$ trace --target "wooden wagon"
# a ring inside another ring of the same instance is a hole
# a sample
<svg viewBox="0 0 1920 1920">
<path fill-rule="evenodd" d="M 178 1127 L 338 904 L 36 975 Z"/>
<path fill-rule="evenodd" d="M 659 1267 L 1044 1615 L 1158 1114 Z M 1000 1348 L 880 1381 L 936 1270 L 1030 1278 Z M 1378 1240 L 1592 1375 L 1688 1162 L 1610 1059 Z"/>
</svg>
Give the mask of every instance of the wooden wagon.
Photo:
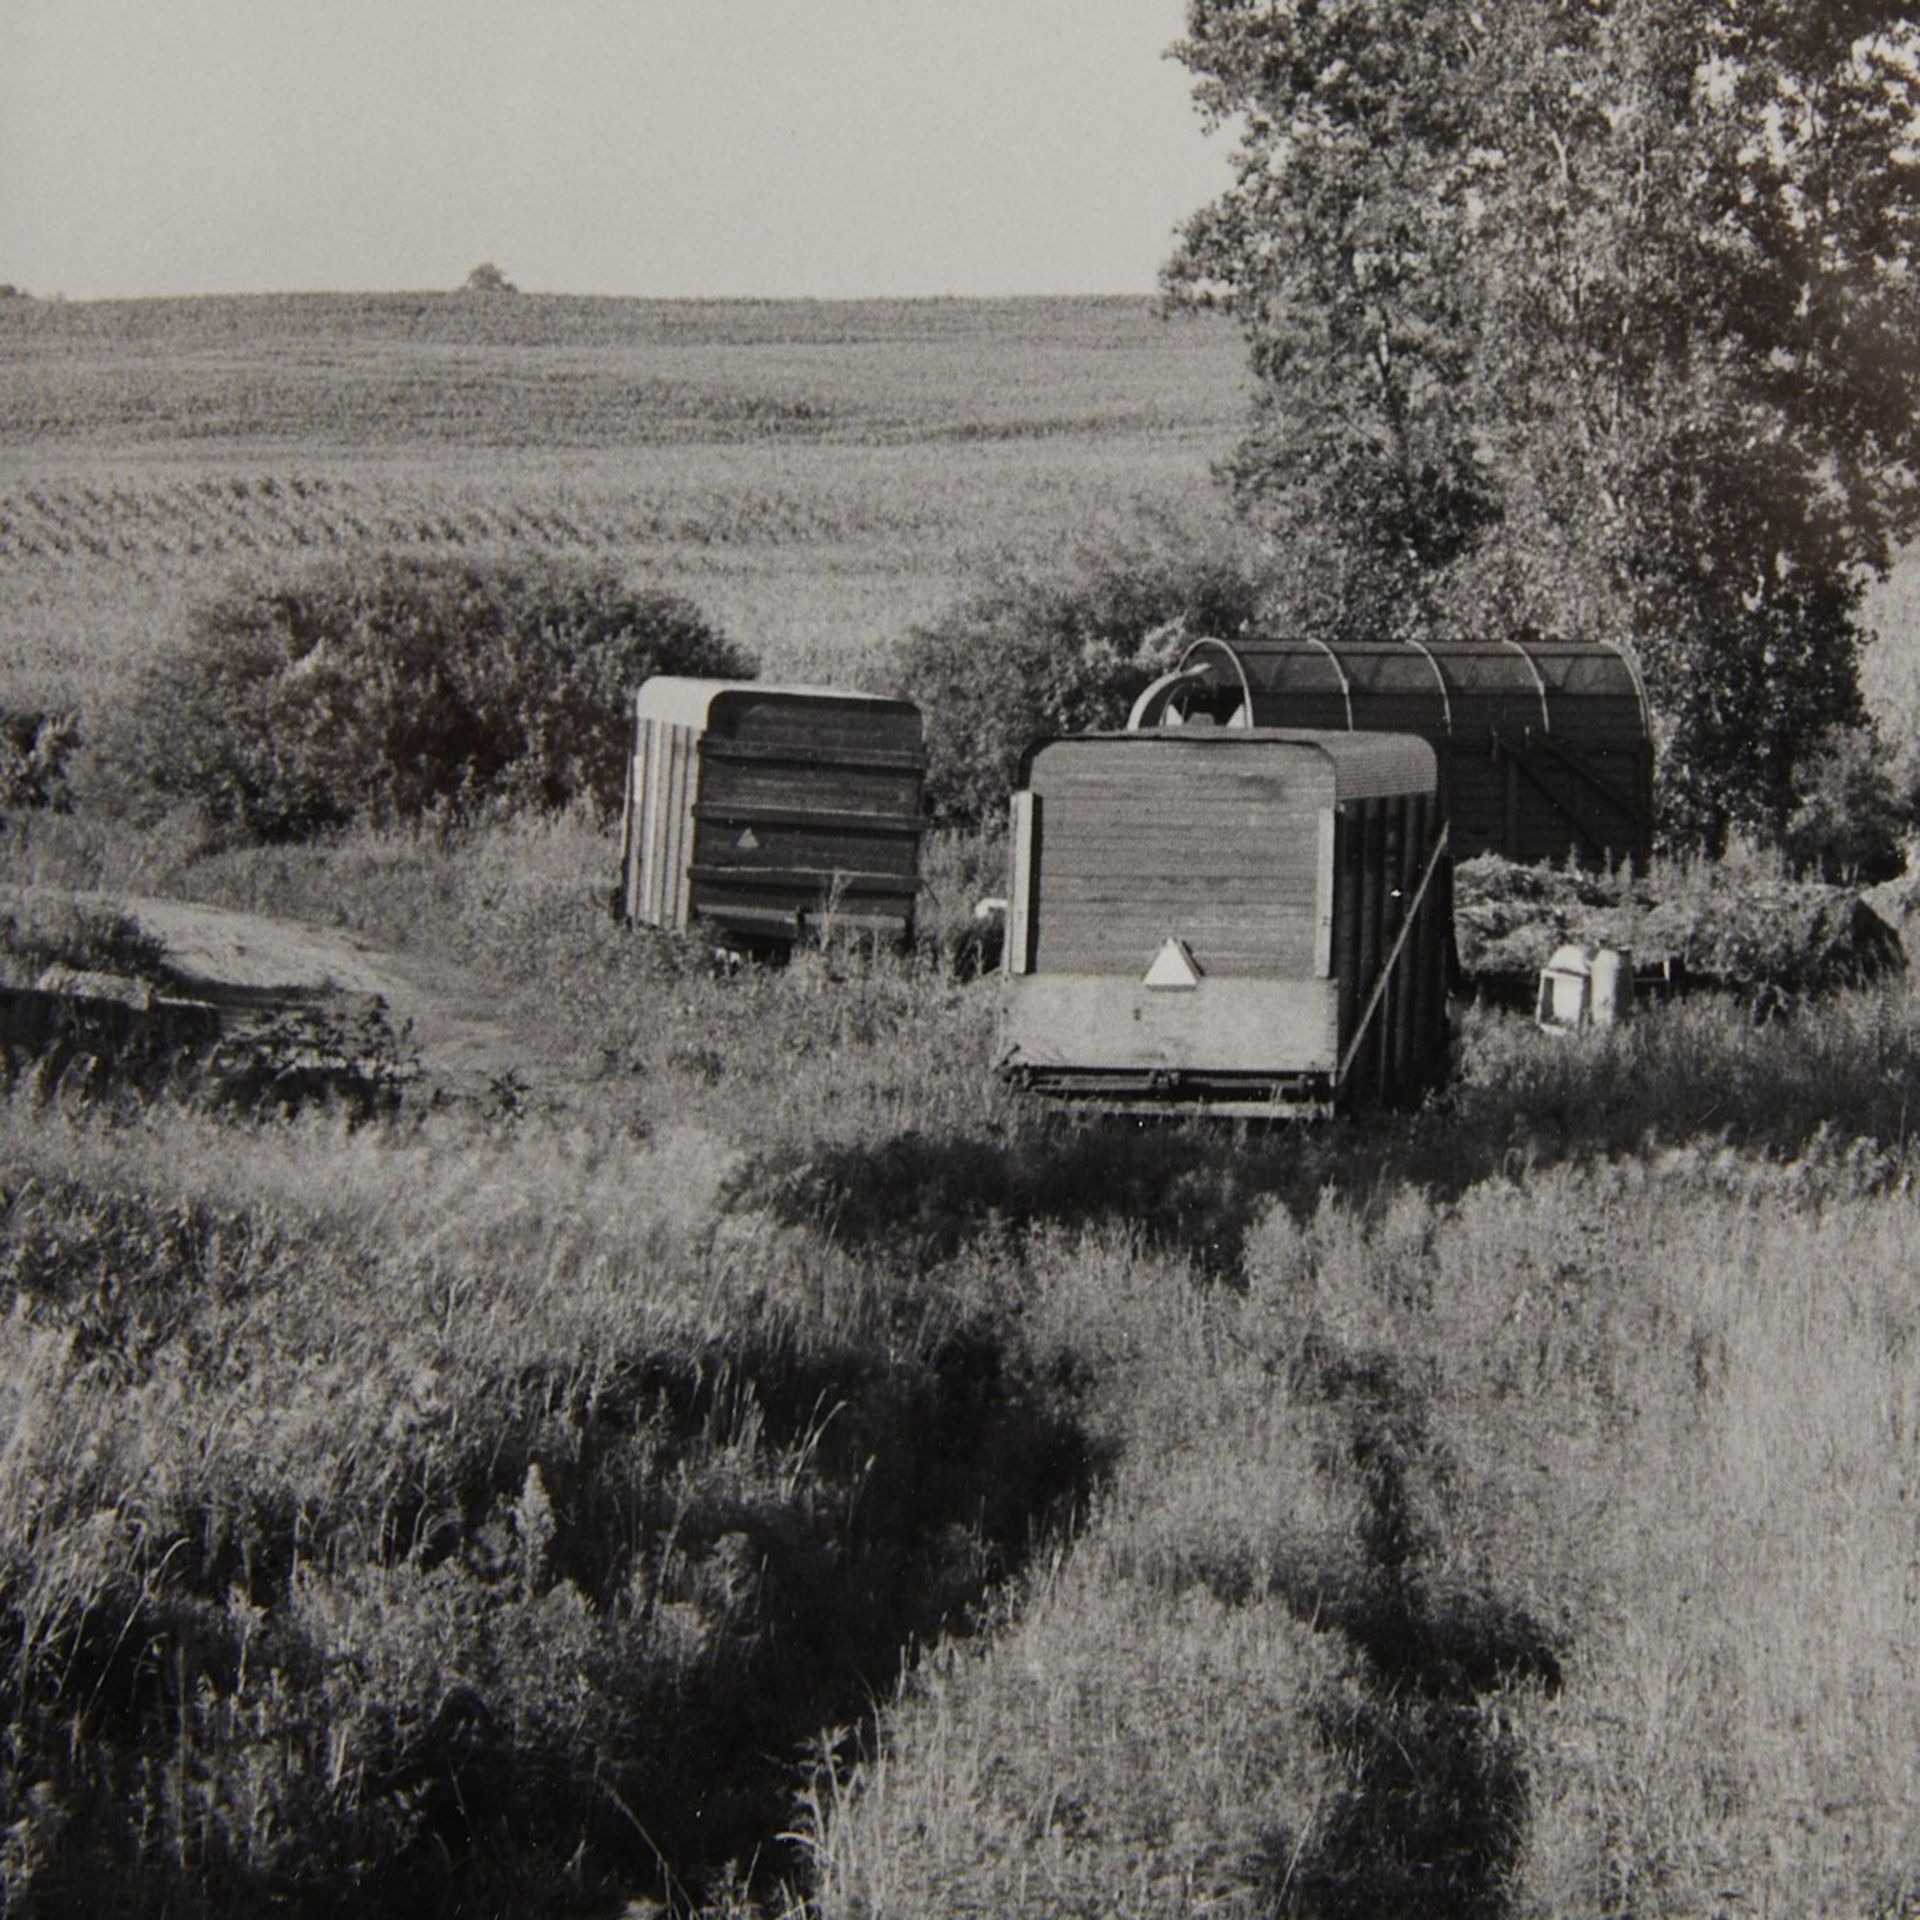
<svg viewBox="0 0 1920 1920">
<path fill-rule="evenodd" d="M 920 714 L 911 703 L 839 690 L 659 676 L 637 689 L 624 812 L 623 895 L 628 919 L 681 932 L 698 925 L 733 943 L 779 947 L 833 927 L 905 939 L 911 930 L 917 889 L 925 757 Z"/>
<path fill-rule="evenodd" d="M 1406 735 L 1191 726 L 1055 739 L 1030 751 L 1015 799 L 999 1070 L 1015 1084 L 1044 1095 L 1136 1110 L 1267 1116 L 1328 1111 L 1353 1099 L 1403 1096 L 1432 1078 L 1444 1061 L 1451 904 L 1447 829 L 1438 805 L 1436 753 L 1426 741 Z"/>
<path fill-rule="evenodd" d="M 1196 641 L 1176 670 L 1149 689 L 1135 709 L 1134 724 L 1148 727 L 1192 715 L 1226 724 L 1414 733 L 1427 740 L 1438 754 L 1441 798 L 1458 858 L 1491 851 L 1522 862 L 1647 863 L 1653 836 L 1653 748 L 1649 709 L 1641 680 L 1628 654 L 1607 644 L 1529 638 L 1466 643 L 1346 642 L 1241 639 Z"/>
</svg>

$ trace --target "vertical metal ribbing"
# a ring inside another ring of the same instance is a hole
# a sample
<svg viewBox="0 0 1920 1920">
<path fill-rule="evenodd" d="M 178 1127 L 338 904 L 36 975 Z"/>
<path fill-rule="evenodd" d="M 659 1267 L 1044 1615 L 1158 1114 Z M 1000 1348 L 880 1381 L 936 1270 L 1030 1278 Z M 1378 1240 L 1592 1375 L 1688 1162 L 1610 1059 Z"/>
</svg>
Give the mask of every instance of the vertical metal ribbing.
<svg viewBox="0 0 1920 1920">
<path fill-rule="evenodd" d="M 1385 823 L 1383 802 L 1368 801 L 1361 803 L 1359 829 L 1362 845 L 1360 881 L 1360 918 L 1355 985 L 1364 1007 L 1371 995 L 1383 949 L 1381 915 L 1385 883 L 1384 872 Z M 1377 1013 L 1355 1059 L 1350 1080 L 1360 1086 L 1374 1063 L 1378 1046 L 1379 1030 Z"/>
<path fill-rule="evenodd" d="M 1414 995 L 1412 1003 L 1412 1071 L 1417 1078 L 1424 1078 L 1430 1069 L 1435 1040 L 1438 1008 L 1445 988 L 1438 977 L 1444 965 L 1444 952 L 1438 936 L 1437 909 L 1441 894 L 1437 883 L 1429 885 L 1419 905 L 1410 958 L 1414 971 Z M 1440 827 L 1439 805 L 1422 801 L 1419 840 L 1419 871 L 1423 873 Z"/>
<path fill-rule="evenodd" d="M 643 857 L 647 864 L 644 892 L 646 917 L 654 926 L 665 925 L 666 878 L 664 834 L 664 797 L 666 778 L 667 731 L 661 722 L 648 720 L 645 730 L 647 769 Z"/>
<path fill-rule="evenodd" d="M 1324 980 L 1332 977 L 1334 968 L 1337 827 L 1335 810 L 1328 806 L 1320 811 L 1317 822 L 1317 854 L 1315 868 L 1315 920 L 1314 977 Z"/>
<path fill-rule="evenodd" d="M 1356 1013 L 1362 1002 L 1359 949 L 1364 885 L 1364 803 L 1350 803 L 1336 811 L 1334 968 L 1337 985 L 1337 1050 L 1343 1053 L 1351 1038 Z"/>
<path fill-rule="evenodd" d="M 692 885 L 690 870 L 693 857 L 693 825 L 692 814 L 696 737 L 687 728 L 669 728 L 668 779 L 664 798 L 667 841 L 666 875 L 671 891 L 665 924 L 684 931 L 690 922 Z"/>
<path fill-rule="evenodd" d="M 1383 968 L 1394 945 L 1407 899 L 1403 875 L 1407 824 L 1404 797 L 1381 802 L 1382 838 L 1377 880 L 1381 899 L 1379 940 L 1375 968 Z M 1391 1087 L 1398 1037 L 1396 997 L 1390 981 L 1381 1001 L 1376 1022 L 1372 1064 L 1375 1092 L 1383 1097 Z"/>
<path fill-rule="evenodd" d="M 1411 1083 L 1418 1046 L 1416 1019 L 1419 964 L 1417 923 L 1401 947 L 1391 994 L 1394 1009 L 1392 1079 L 1393 1090 L 1397 1093 Z M 1415 912 L 1415 898 L 1427 849 L 1426 823 L 1427 803 L 1425 796 L 1415 794 L 1398 803 L 1403 825 L 1397 884 L 1399 891 L 1397 922 Z"/>
</svg>

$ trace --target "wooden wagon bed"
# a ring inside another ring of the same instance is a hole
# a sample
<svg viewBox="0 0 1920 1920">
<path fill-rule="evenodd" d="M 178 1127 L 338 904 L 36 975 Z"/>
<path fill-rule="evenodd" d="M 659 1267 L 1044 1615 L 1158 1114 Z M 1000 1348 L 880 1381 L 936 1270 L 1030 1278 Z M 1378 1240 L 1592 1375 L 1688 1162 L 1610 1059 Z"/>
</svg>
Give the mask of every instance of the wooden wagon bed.
<svg viewBox="0 0 1920 1920">
<path fill-rule="evenodd" d="M 1427 1082 L 1445 1050 L 1450 869 L 1431 746 L 1404 735 L 1191 727 L 1053 740 L 1033 750 L 1015 803 L 1000 1071 L 1015 1084 L 1052 1098 L 1155 1112 L 1197 1110 L 1252 1117 L 1324 1112 L 1360 1097 L 1396 1097 Z"/>
</svg>

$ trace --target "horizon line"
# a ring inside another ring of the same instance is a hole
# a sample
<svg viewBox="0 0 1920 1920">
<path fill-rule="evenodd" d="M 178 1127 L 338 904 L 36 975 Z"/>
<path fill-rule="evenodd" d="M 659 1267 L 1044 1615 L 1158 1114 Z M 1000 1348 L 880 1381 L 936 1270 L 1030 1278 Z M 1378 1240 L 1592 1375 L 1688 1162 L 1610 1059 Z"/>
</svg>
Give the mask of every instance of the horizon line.
<svg viewBox="0 0 1920 1920">
<path fill-rule="evenodd" d="M 442 298 L 500 302 L 520 299 L 714 305 L 919 305 L 1061 301 L 1144 302 L 1166 305 L 1170 312 L 1182 310 L 1157 289 L 902 293 L 878 292 L 846 293 L 605 293 L 516 286 L 499 290 L 470 289 L 463 286 L 222 289 L 190 292 L 71 294 L 56 289 L 44 293 L 14 284 L 11 294 L 0 300 L 0 311 L 13 302 L 66 306 L 232 300 L 319 299 L 399 299 Z"/>
</svg>

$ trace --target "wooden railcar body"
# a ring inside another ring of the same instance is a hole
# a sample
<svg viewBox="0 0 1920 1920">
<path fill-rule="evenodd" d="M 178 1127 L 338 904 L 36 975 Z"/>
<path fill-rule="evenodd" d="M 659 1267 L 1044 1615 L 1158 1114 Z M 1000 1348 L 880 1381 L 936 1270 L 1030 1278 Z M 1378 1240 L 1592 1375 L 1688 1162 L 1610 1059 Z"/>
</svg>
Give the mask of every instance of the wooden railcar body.
<svg viewBox="0 0 1920 1920">
<path fill-rule="evenodd" d="M 1430 742 L 1439 758 L 1440 792 L 1457 858 L 1490 851 L 1521 862 L 1647 863 L 1653 839 L 1653 747 L 1649 708 L 1639 674 L 1625 651 L 1605 644 L 1529 638 L 1523 641 L 1322 643 L 1296 640 L 1198 640 L 1143 721 L 1176 716 L 1183 706 L 1227 724 L 1414 733 Z"/>
<path fill-rule="evenodd" d="M 1398 1097 L 1431 1079 L 1444 1060 L 1452 878 L 1433 747 L 1416 737 L 1385 734 L 1191 726 L 1057 739 L 1032 749 L 1015 798 L 999 1070 L 1015 1084 L 1050 1097 L 1139 1111 L 1197 1111 L 1253 1117 L 1325 1112 L 1360 1097 Z"/>
<path fill-rule="evenodd" d="M 624 906 L 628 919 L 680 932 L 699 925 L 733 942 L 780 946 L 831 926 L 904 939 L 911 933 L 918 880 L 925 757 L 921 717 L 912 703 L 832 689 L 657 676 L 636 691 L 623 827 Z"/>
</svg>

